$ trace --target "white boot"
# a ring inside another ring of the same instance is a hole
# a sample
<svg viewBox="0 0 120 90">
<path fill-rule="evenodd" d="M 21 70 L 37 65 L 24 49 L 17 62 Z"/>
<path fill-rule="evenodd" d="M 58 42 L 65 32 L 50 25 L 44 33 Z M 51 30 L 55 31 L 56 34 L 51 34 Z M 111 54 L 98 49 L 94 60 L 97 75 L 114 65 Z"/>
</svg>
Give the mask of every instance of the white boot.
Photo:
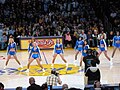
<svg viewBox="0 0 120 90">
<path fill-rule="evenodd" d="M 54 65 L 54 63 L 52 63 L 51 66 L 52 68 Z"/>
<path fill-rule="evenodd" d="M 5 65 L 3 69 L 6 69 L 7 66 Z"/>
<path fill-rule="evenodd" d="M 26 72 L 29 73 L 29 69 L 27 69 Z"/>
<path fill-rule="evenodd" d="M 74 60 L 74 65 L 77 66 L 77 60 Z"/>
<path fill-rule="evenodd" d="M 24 68 L 22 67 L 24 66 L 20 65 L 19 64 L 20 68 Z"/>
<path fill-rule="evenodd" d="M 113 57 L 112 59 L 111 57 L 110 62 L 111 67 L 113 65 L 113 61 L 112 63 Z"/>
<path fill-rule="evenodd" d="M 66 67 L 68 67 L 68 63 L 66 63 Z"/>
<path fill-rule="evenodd" d="M 43 67 L 42 71 L 45 72 L 45 69 Z"/>
</svg>

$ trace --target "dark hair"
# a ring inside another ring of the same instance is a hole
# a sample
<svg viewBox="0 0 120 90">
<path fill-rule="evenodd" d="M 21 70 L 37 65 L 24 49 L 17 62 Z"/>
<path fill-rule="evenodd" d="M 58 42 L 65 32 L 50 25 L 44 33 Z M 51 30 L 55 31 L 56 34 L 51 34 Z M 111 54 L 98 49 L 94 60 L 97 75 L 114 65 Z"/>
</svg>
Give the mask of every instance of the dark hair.
<svg viewBox="0 0 120 90">
<path fill-rule="evenodd" d="M 92 55 L 93 50 L 92 49 L 88 49 L 86 53 L 89 55 Z"/>
<path fill-rule="evenodd" d="M 22 87 L 17 87 L 16 90 L 22 90 Z"/>
<path fill-rule="evenodd" d="M 83 39 L 83 37 L 79 36 L 78 39 L 78 41 L 80 37 L 82 41 Z"/>
<path fill-rule="evenodd" d="M 47 83 L 46 81 L 45 83 L 43 83 L 41 87 L 42 89 L 43 90 L 47 88 L 48 88 Z"/>
<path fill-rule="evenodd" d="M 59 73 L 55 70 L 57 69 L 52 69 L 51 72 L 51 74 L 53 74 L 57 76 L 58 76 Z"/>
<path fill-rule="evenodd" d="M 4 84 L 0 82 L 0 89 L 4 89 Z"/>
<path fill-rule="evenodd" d="M 97 82 L 101 82 L 97 80 L 95 81 L 94 82 L 94 88 L 98 87 L 96 85 Z M 101 86 L 101 85 L 100 84 L 100 86 Z"/>
<path fill-rule="evenodd" d="M 55 68 L 54 70 L 53 68 L 51 71 L 51 74 L 55 74 L 56 72 Z"/>
<path fill-rule="evenodd" d="M 99 53 L 95 50 L 97 49 L 93 49 L 92 52 L 92 53 L 94 56 L 98 56 Z"/>
</svg>

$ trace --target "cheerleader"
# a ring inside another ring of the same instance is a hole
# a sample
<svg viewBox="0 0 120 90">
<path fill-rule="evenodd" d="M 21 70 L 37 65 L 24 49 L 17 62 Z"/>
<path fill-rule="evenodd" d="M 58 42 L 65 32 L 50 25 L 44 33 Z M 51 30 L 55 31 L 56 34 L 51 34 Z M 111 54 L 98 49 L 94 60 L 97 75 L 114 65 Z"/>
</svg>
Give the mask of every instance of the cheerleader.
<svg viewBox="0 0 120 90">
<path fill-rule="evenodd" d="M 116 33 L 116 36 L 113 37 L 113 42 L 112 46 L 114 47 L 111 59 L 112 60 L 117 49 L 119 49 L 120 52 L 120 35 L 118 30 Z"/>
<path fill-rule="evenodd" d="M 10 36 L 8 45 L 7 50 L 7 60 L 4 68 L 5 70 L 7 66 L 9 61 L 11 58 L 12 55 L 14 58 L 20 66 L 22 69 L 22 66 L 19 61 L 16 55 L 17 47 L 15 42 L 14 41 L 13 37 L 11 37 Z"/>
<path fill-rule="evenodd" d="M 82 53 L 82 56 L 80 62 L 80 66 L 82 66 L 82 63 L 83 57 L 87 56 L 87 53 L 86 53 L 89 48 L 89 44 L 88 46 L 86 39 L 84 42 Z"/>
<path fill-rule="evenodd" d="M 65 63 L 66 63 L 66 67 L 68 67 L 68 64 L 63 55 L 64 51 L 63 53 L 63 44 L 60 43 L 60 39 L 56 39 L 56 43 L 54 47 L 54 52 L 53 56 L 52 65 L 50 66 L 53 66 L 56 58 L 58 54 L 59 56 L 60 54 L 60 56 Z"/>
<path fill-rule="evenodd" d="M 102 35 L 100 36 L 100 40 L 99 53 L 99 57 L 102 52 L 103 52 L 106 58 L 110 61 L 110 59 L 107 54 L 107 47 L 106 43 L 104 39 L 104 35 Z M 109 63 L 112 64 L 112 62 Z"/>
<path fill-rule="evenodd" d="M 84 41 L 82 37 L 79 37 L 77 41 L 76 42 L 75 48 L 74 48 L 76 51 L 75 55 L 75 59 L 74 63 L 76 66 L 77 57 L 79 53 L 82 54 L 83 47 L 84 43 Z"/>
<path fill-rule="evenodd" d="M 34 42 L 33 45 L 32 50 L 31 48 L 30 53 L 29 57 L 30 55 L 29 60 L 27 67 L 27 71 L 25 72 L 29 72 L 29 68 L 31 63 L 32 63 L 35 58 L 37 62 L 37 63 L 42 69 L 43 73 L 45 71 L 42 65 L 41 66 L 42 61 L 40 53 L 40 51 L 39 47 L 38 47 L 36 42 Z"/>
<path fill-rule="evenodd" d="M 33 37 L 32 36 L 31 42 L 29 44 L 28 49 L 28 53 L 30 51 L 33 46 L 33 42 L 35 42 L 35 38 Z"/>
</svg>

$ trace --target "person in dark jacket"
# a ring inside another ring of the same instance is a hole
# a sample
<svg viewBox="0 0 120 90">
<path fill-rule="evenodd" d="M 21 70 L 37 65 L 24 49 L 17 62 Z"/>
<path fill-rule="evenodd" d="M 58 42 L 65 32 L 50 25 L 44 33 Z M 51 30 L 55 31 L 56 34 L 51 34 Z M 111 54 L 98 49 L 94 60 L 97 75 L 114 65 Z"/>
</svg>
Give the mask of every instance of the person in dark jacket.
<svg viewBox="0 0 120 90">
<path fill-rule="evenodd" d="M 88 84 L 94 84 L 94 81 L 98 80 L 99 82 L 101 77 L 100 75 L 100 71 L 98 67 L 90 67 L 88 68 L 87 69 L 85 75 L 86 76 L 88 77 Z"/>
<path fill-rule="evenodd" d="M 30 77 L 29 80 L 30 86 L 26 88 L 28 89 L 26 90 L 42 90 L 40 86 L 36 84 L 35 83 L 35 79 L 32 77 Z"/>
<path fill-rule="evenodd" d="M 93 50 L 92 49 L 88 49 L 87 52 L 87 57 L 86 55 L 83 59 L 83 61 L 85 65 L 85 73 L 87 69 L 87 68 L 92 66 L 96 67 L 98 63 L 99 64 L 100 64 L 100 60 L 99 60 L 98 56 L 93 54 Z"/>
</svg>

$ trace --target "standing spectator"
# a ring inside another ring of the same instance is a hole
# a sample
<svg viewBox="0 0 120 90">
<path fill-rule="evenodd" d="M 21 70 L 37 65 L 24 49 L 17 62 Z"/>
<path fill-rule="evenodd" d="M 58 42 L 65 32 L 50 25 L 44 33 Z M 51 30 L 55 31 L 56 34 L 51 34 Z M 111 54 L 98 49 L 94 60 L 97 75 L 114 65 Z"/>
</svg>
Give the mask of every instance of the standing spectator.
<svg viewBox="0 0 120 90">
<path fill-rule="evenodd" d="M 2 34 L 4 35 L 1 37 L 0 45 L 1 43 L 1 49 L 5 49 L 5 48 L 7 45 L 7 38 L 6 34 Z"/>
<path fill-rule="evenodd" d="M 98 65 L 96 64 L 100 64 L 100 61 L 98 57 L 99 56 L 93 55 L 93 50 L 92 49 L 88 49 L 87 52 L 87 57 L 86 55 L 83 59 L 84 64 L 85 62 L 85 73 L 87 69 L 87 68 L 92 66 L 95 67 Z"/>
<path fill-rule="evenodd" d="M 63 35 L 64 34 L 68 32 L 70 32 L 70 28 L 66 25 L 64 29 L 63 27 L 63 33 L 64 31 Z"/>
<path fill-rule="evenodd" d="M 53 86 L 57 86 L 57 83 L 61 85 L 62 83 L 61 78 L 60 80 L 59 72 L 58 74 L 54 68 L 52 71 L 51 69 L 51 75 L 47 77 L 46 82 L 47 80 L 47 85 Z"/>
<path fill-rule="evenodd" d="M 96 48 L 98 45 L 98 34 L 97 30 L 94 30 L 94 31 L 92 35 L 94 42 Z"/>
<path fill-rule="evenodd" d="M 30 86 L 26 88 L 28 89 L 26 90 L 42 90 L 40 86 L 36 84 L 35 83 L 35 79 L 32 77 L 30 77 L 29 80 Z"/>
<path fill-rule="evenodd" d="M 65 47 L 70 47 L 70 45 L 72 42 L 72 41 L 71 37 L 70 32 L 67 32 L 65 35 L 65 40 L 64 44 L 65 42 Z"/>
</svg>

